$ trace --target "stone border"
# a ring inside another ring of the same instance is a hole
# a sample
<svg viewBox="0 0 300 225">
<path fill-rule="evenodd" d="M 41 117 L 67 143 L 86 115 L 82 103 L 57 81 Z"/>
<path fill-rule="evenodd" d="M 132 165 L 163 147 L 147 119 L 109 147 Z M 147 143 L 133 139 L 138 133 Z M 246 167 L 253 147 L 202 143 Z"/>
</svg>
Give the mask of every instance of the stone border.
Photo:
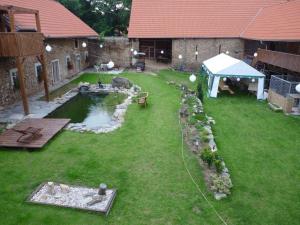
<svg viewBox="0 0 300 225">
<path fill-rule="evenodd" d="M 203 105 L 201 101 L 193 90 L 189 90 L 185 85 L 179 84 L 173 81 L 167 82 L 168 85 L 174 86 L 182 91 L 182 97 L 181 108 L 180 112 L 181 120 L 184 125 L 185 140 L 189 148 L 192 152 L 196 154 L 200 154 L 204 148 L 201 144 L 201 137 L 198 130 L 195 125 L 192 125 L 187 122 L 187 119 L 192 116 L 197 114 L 204 114 L 204 110 Z M 231 184 L 231 181 L 229 171 L 225 164 L 226 163 L 222 160 L 223 171 L 218 175 L 214 168 L 209 168 L 203 160 L 199 156 L 199 163 L 203 170 L 206 183 L 207 187 L 211 190 L 212 188 L 212 184 L 213 176 L 218 176 L 222 178 L 229 178 Z M 211 126 L 215 124 L 214 118 L 208 116 L 205 114 L 206 121 L 202 121 L 198 120 L 196 124 L 201 125 L 202 128 L 206 130 L 208 134 L 207 136 L 208 140 L 207 144 L 211 152 L 216 152 L 218 151 L 217 147 Z M 192 115 L 188 111 L 187 99 L 192 98 L 196 101 L 192 108 Z M 222 198 L 226 198 L 228 194 L 216 192 L 213 192 L 214 196 L 216 200 L 221 200 Z"/>
<path fill-rule="evenodd" d="M 25 202 L 26 202 L 30 204 L 34 204 L 43 205 L 59 207 L 66 208 L 76 209 L 81 211 L 85 211 L 98 213 L 102 213 L 107 216 L 109 213 L 112 207 L 112 205 L 116 196 L 117 192 L 117 189 L 109 189 L 113 191 L 113 196 L 109 201 L 104 211 L 95 210 L 86 208 L 78 207 L 74 207 L 62 205 L 52 203 L 38 202 L 30 200 L 49 182 L 43 182 L 26 198 Z M 68 185 L 69 187 L 78 188 L 89 188 L 89 187 L 73 185 L 65 184 Z M 61 183 L 58 183 L 54 182 L 55 185 L 59 185 Z M 92 189 L 96 189 L 98 188 L 94 188 Z"/>
<path fill-rule="evenodd" d="M 82 133 L 83 132 L 90 132 L 98 134 L 103 133 L 108 133 L 113 131 L 121 127 L 124 121 L 124 119 L 127 109 L 132 103 L 133 98 L 137 96 L 138 96 L 138 92 L 142 89 L 136 85 L 133 85 L 130 89 L 118 88 L 113 88 L 112 85 L 108 84 L 107 85 L 103 85 L 103 88 L 99 88 L 99 86 L 94 84 L 84 83 L 80 83 L 78 87 L 76 88 L 77 92 L 73 97 L 77 95 L 79 93 L 79 89 L 84 86 L 84 87 L 88 87 L 88 91 L 84 92 L 87 93 L 101 93 L 105 94 L 114 93 L 120 93 L 125 94 L 129 97 L 126 98 L 122 104 L 117 105 L 112 119 L 113 123 L 112 126 L 108 127 L 91 128 L 87 127 L 84 123 L 70 123 L 65 129 L 67 130 L 74 131 Z M 64 100 L 62 105 L 67 101 L 71 99 L 67 95 L 67 99 L 65 102 Z"/>
</svg>

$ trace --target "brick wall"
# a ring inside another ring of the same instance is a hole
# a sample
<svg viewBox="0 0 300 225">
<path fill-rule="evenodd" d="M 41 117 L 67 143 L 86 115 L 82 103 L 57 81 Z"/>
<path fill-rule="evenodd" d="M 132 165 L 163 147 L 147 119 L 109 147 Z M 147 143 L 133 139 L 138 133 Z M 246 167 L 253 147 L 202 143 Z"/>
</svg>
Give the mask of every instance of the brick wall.
<svg viewBox="0 0 300 225">
<path fill-rule="evenodd" d="M 75 39 L 47 39 L 44 44 L 50 44 L 52 50 L 50 53 L 46 52 L 46 60 L 47 64 L 48 78 L 49 86 L 55 85 L 52 74 L 51 63 L 52 60 L 59 60 L 59 64 L 60 78 L 62 80 L 71 77 L 79 72 L 89 66 L 89 62 L 85 61 L 85 54 L 88 50 L 88 48 L 82 48 L 82 42 L 84 41 L 88 43 L 87 39 L 82 39 L 78 40 L 78 48 L 75 49 Z M 14 89 L 11 79 L 10 74 L 10 70 L 16 68 L 15 59 L 13 58 L 0 58 L 0 106 L 4 106 L 9 105 L 21 99 L 20 94 L 18 89 Z M 43 90 L 43 82 L 39 82 L 36 76 L 35 71 L 35 63 L 39 63 L 36 57 L 26 57 L 24 64 L 25 77 L 25 81 L 27 94 L 29 96 Z M 70 56 L 71 61 L 74 66 L 72 70 L 67 69 L 66 56 Z M 76 70 L 75 63 L 76 55 L 80 56 L 80 67 L 78 66 L 79 70 Z"/>
<path fill-rule="evenodd" d="M 107 63 L 111 60 L 117 65 L 123 67 L 128 67 L 130 66 L 131 56 L 130 58 L 131 52 L 131 48 L 136 49 L 138 49 L 138 42 L 134 40 L 129 40 L 128 38 L 122 37 L 105 37 L 101 43 L 104 47 L 100 48 L 100 42 L 97 40 L 90 40 L 89 46 L 89 50 L 91 58 L 91 64 L 97 64 Z"/>
<path fill-rule="evenodd" d="M 240 39 L 173 39 L 172 46 L 172 66 L 177 67 L 184 64 L 186 68 L 194 70 L 199 70 L 201 65 L 203 61 L 208 59 L 218 54 L 219 54 L 219 48 L 221 48 L 221 52 L 229 51 L 229 55 L 240 59 L 243 55 L 244 47 L 244 41 Z M 177 57 L 182 54 L 182 58 L 181 60 Z M 195 55 L 196 49 L 198 52 L 198 56 Z"/>
</svg>

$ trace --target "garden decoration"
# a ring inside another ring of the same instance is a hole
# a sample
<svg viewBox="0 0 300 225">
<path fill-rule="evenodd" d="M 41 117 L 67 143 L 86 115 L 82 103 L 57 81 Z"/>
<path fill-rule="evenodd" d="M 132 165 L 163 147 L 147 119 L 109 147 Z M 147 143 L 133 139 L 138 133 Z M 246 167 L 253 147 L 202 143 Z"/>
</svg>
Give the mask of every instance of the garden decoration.
<svg viewBox="0 0 300 225">
<path fill-rule="evenodd" d="M 51 182 L 47 182 L 42 184 L 36 189 L 28 199 L 28 202 L 46 205 L 50 205 L 62 207 L 72 208 L 103 213 L 107 216 L 112 206 L 112 204 L 116 195 L 116 189 L 108 189 L 106 184 L 100 184 L 99 188 L 91 188 L 87 187 L 75 186 Z"/>
</svg>

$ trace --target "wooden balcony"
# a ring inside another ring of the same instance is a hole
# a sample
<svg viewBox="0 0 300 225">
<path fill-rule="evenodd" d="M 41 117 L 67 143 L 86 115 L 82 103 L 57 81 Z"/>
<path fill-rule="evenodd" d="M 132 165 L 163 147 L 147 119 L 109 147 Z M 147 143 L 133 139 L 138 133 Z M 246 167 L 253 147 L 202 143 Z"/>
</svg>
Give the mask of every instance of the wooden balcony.
<svg viewBox="0 0 300 225">
<path fill-rule="evenodd" d="M 258 56 L 254 59 L 253 63 L 254 65 L 258 62 L 260 62 L 280 67 L 289 70 L 296 72 L 300 72 L 300 55 L 291 54 L 287 53 L 274 51 L 262 49 L 258 49 L 257 54 L 258 52 Z"/>
<path fill-rule="evenodd" d="M 19 57 L 37 55 L 41 55 L 43 51 L 44 45 L 43 46 L 44 37 L 42 33 L 30 32 L 10 32 L 8 33 L 0 32 L 0 57 Z"/>
</svg>

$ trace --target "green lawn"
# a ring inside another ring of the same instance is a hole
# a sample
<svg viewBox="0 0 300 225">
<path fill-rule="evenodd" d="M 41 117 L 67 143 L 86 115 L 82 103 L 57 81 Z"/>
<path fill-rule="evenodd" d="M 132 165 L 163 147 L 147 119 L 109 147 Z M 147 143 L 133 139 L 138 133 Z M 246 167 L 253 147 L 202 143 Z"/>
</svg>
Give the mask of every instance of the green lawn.
<svg viewBox="0 0 300 225">
<path fill-rule="evenodd" d="M 83 134 L 66 131 L 61 133 L 41 151 L 35 152 L 0 150 L 0 224 L 132 224 L 222 224 L 213 211 L 199 194 L 184 168 L 181 157 L 181 136 L 178 121 L 178 111 L 180 107 L 180 91 L 166 84 L 167 79 L 187 83 L 188 75 L 163 70 L 158 76 L 129 73 L 122 74 L 150 93 L 149 108 L 143 109 L 133 103 L 127 111 L 125 122 L 121 128 L 111 134 Z M 210 115 L 214 116 L 217 122 L 215 129 L 220 152 L 230 170 L 235 187 L 230 198 L 217 203 L 209 196 L 216 208 L 229 224 L 297 224 L 299 220 L 299 178 L 300 120 L 283 116 L 269 111 L 265 103 L 260 103 L 249 97 L 224 97 L 214 100 L 205 100 L 205 106 Z M 49 206 L 32 205 L 24 202 L 27 196 L 42 182 L 49 180 L 58 181 L 74 184 L 93 186 L 97 187 L 102 182 L 118 189 L 118 195 L 110 215 L 106 217 L 70 209 L 57 208 Z M 199 165 L 194 155 L 185 149 L 184 153 L 191 172 L 202 189 L 206 191 Z M 84 81 L 97 82 L 99 77 L 94 74 L 85 74 L 74 82 Z M 101 81 L 108 81 L 113 77 L 110 75 L 101 75 Z"/>
</svg>

